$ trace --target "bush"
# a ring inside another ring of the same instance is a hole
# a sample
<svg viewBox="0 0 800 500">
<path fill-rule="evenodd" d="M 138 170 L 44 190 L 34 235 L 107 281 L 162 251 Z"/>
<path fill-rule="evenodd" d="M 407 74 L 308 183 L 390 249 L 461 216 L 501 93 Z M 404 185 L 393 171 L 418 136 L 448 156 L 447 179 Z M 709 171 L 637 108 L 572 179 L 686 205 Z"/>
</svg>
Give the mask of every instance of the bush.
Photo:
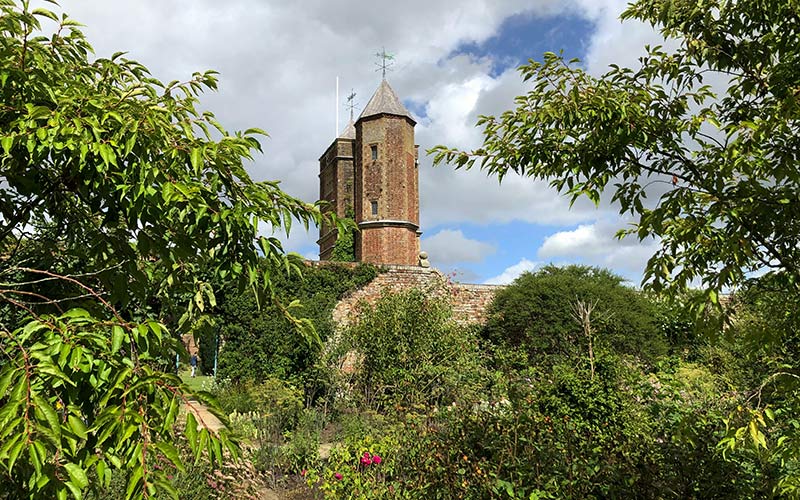
<svg viewBox="0 0 800 500">
<path fill-rule="evenodd" d="M 452 405 L 424 413 L 409 412 L 393 425 L 348 438 L 326 466 L 311 478 L 329 498 L 497 498 L 518 499 L 541 498 L 706 498 L 709 484 L 714 484 L 714 498 L 750 498 L 768 495 L 767 479 L 754 456 L 738 455 L 726 461 L 716 445 L 725 430 L 720 415 L 737 400 L 729 398 L 717 402 L 720 380 L 696 365 L 678 365 L 673 374 L 647 375 L 617 357 L 607 355 L 599 356 L 594 379 L 588 370 L 560 363 L 544 370 L 530 369 L 508 384 L 507 395 L 472 405 Z M 383 460 L 381 475 L 371 475 L 358 466 L 358 457 L 379 443 Z"/>
<path fill-rule="evenodd" d="M 532 363 L 552 364 L 564 359 L 574 359 L 587 353 L 587 340 L 572 310 L 577 300 L 597 304 L 591 323 L 595 333 L 595 342 L 600 349 L 604 347 L 616 353 L 632 355 L 643 361 L 652 362 L 666 351 L 666 346 L 655 321 L 655 310 L 646 296 L 623 285 L 623 279 L 606 270 L 583 266 L 556 267 L 549 265 L 534 273 L 525 273 L 512 284 L 497 294 L 490 308 L 488 320 L 482 334 L 495 348 L 496 359 L 501 365 L 505 359 L 512 369 L 523 368 Z"/>
<path fill-rule="evenodd" d="M 390 480 L 395 474 L 396 459 L 394 455 L 398 449 L 396 438 L 390 434 L 377 437 L 367 436 L 357 440 L 347 440 L 332 449 L 326 467 L 310 470 L 306 477 L 308 485 L 320 491 L 324 498 L 340 500 L 349 499 L 357 500 L 394 498 L 403 498 L 394 495 L 402 493 Z M 416 498 L 405 496 L 404 498 Z"/>
<path fill-rule="evenodd" d="M 343 336 L 349 346 L 360 358 L 361 363 L 355 375 L 355 387 L 365 406 L 374 409 L 407 408 L 414 405 L 435 406 L 472 398 L 483 384 L 481 358 L 475 328 L 458 325 L 452 318 L 450 306 L 444 299 L 432 298 L 417 289 L 394 294 L 384 294 L 373 307 L 362 302 L 358 322 L 347 329 Z"/>
<path fill-rule="evenodd" d="M 277 470 L 294 473 L 317 463 L 319 457 L 320 431 L 324 423 L 321 416 L 314 409 L 304 409 L 302 391 L 276 379 L 271 379 L 259 384 L 252 383 L 242 384 L 223 384 L 216 389 L 217 395 L 228 415 L 232 431 L 249 443 L 249 458 L 256 470 L 260 472 L 271 472 Z"/>
<path fill-rule="evenodd" d="M 269 303 L 259 305 L 253 293 L 239 293 L 235 288 L 228 288 L 218 297 L 217 320 L 220 336 L 223 340 L 219 356 L 218 377 L 235 381 L 262 381 L 274 377 L 295 382 L 302 385 L 308 381 L 312 368 L 318 359 L 322 347 L 301 340 L 296 332 L 295 326 L 286 319 L 279 304 Z M 280 303 L 287 304 L 297 299 L 302 307 L 293 311 L 296 315 L 310 319 L 322 341 L 326 340 L 333 331 L 331 312 L 336 303 L 347 293 L 371 281 L 379 272 L 374 266 L 364 264 L 353 266 L 328 264 L 320 267 L 310 266 L 304 269 L 302 277 L 294 276 L 288 278 L 277 272 L 273 278 L 276 296 Z M 205 343 L 213 345 L 214 340 L 212 335 Z M 314 393 L 314 389 L 308 386 L 309 392 Z"/>
</svg>

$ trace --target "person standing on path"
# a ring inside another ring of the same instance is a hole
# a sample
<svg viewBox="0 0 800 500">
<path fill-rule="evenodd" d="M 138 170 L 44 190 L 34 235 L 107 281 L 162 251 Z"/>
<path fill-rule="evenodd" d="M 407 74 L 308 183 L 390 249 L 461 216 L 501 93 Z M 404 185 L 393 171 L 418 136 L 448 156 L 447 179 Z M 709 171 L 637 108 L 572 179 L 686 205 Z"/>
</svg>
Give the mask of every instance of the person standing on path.
<svg viewBox="0 0 800 500">
<path fill-rule="evenodd" d="M 192 354 L 190 359 L 191 373 L 191 377 L 193 378 L 195 377 L 197 364 L 198 359 L 196 354 Z"/>
</svg>

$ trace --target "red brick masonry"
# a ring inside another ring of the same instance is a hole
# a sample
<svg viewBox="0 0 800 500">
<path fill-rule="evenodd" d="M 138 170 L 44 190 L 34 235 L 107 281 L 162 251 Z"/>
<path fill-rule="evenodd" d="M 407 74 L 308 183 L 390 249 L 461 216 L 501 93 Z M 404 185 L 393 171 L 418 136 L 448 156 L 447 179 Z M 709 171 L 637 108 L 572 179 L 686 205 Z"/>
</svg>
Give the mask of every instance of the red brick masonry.
<svg viewBox="0 0 800 500">
<path fill-rule="evenodd" d="M 343 324 L 350 322 L 355 311 L 355 305 L 362 301 L 374 304 L 384 291 L 397 292 L 417 288 L 433 296 L 448 297 L 452 306 L 455 319 L 462 324 L 483 323 L 486 319 L 486 313 L 497 291 L 501 290 L 505 286 L 452 283 L 443 273 L 435 269 L 412 266 L 389 265 L 381 267 L 385 270 L 370 283 L 341 300 L 333 309 L 333 318 L 336 323 Z"/>
</svg>

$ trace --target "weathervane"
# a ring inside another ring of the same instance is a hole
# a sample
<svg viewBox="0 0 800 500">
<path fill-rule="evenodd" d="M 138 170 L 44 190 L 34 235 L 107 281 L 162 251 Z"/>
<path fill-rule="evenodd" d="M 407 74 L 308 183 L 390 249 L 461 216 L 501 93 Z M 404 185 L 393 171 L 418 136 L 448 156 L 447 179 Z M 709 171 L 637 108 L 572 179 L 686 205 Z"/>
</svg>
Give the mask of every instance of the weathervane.
<svg viewBox="0 0 800 500">
<path fill-rule="evenodd" d="M 354 109 L 358 106 L 358 104 L 354 102 L 356 95 L 356 94 L 351 87 L 351 92 L 347 97 L 346 99 L 347 103 L 345 107 L 350 110 L 350 120 L 352 123 L 353 117 L 353 113 Z"/>
<path fill-rule="evenodd" d="M 387 69 L 391 70 L 391 66 L 393 65 L 394 55 L 386 52 L 384 47 L 381 52 L 376 53 L 375 56 L 381 60 L 375 63 L 378 68 L 376 71 L 381 70 L 383 79 L 385 79 Z"/>
</svg>

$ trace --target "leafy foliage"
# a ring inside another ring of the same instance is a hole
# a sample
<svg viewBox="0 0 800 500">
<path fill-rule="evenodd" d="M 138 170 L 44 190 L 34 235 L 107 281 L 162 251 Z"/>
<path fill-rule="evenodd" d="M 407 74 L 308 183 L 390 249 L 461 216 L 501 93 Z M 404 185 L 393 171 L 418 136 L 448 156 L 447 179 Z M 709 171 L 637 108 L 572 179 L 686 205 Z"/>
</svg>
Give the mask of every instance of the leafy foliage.
<svg viewBox="0 0 800 500">
<path fill-rule="evenodd" d="M 693 498 L 706 497 L 708 484 L 715 484 L 714 498 L 743 498 L 769 495 L 776 477 L 751 454 L 737 454 L 726 460 L 715 446 L 726 430 L 719 417 L 736 401 L 734 397 L 720 400 L 718 382 L 703 368 L 681 364 L 674 372 L 648 376 L 615 356 L 604 354 L 597 359 L 597 376 L 592 379 L 588 369 L 576 368 L 571 362 L 530 369 L 507 381 L 506 391 L 475 404 L 455 405 L 420 411 L 410 410 L 392 424 L 384 423 L 360 434 L 347 437 L 334 449 L 325 467 L 311 471 L 307 480 L 329 498 L 498 498 L 515 499 L 548 498 Z M 381 467 L 363 466 L 359 459 L 366 453 L 382 456 Z"/>
<path fill-rule="evenodd" d="M 355 234 L 358 229 L 355 225 L 348 230 L 338 236 L 331 257 L 331 261 L 348 262 L 355 262 Z M 352 208 L 348 207 L 346 210 L 345 215 L 348 219 L 353 220 L 355 215 Z"/>
<path fill-rule="evenodd" d="M 313 461 L 317 459 L 319 446 L 319 424 L 316 411 L 312 409 L 304 410 L 304 396 L 303 391 L 277 379 L 271 379 L 260 383 L 232 384 L 224 384 L 215 391 L 229 415 L 232 431 L 237 435 L 247 440 L 250 445 L 248 456 L 256 469 L 262 471 L 271 471 L 275 469 L 296 473 Z"/>
<path fill-rule="evenodd" d="M 746 363 L 742 370 L 746 376 L 748 391 L 747 405 L 739 410 L 741 422 L 737 425 L 731 423 L 728 434 L 722 444 L 729 452 L 749 447 L 754 448 L 775 464 L 781 475 L 775 492 L 788 497 L 800 496 L 800 412 L 800 372 L 798 368 L 798 329 L 797 308 L 800 303 L 800 295 L 786 281 L 791 278 L 784 274 L 772 274 L 750 280 L 732 299 L 738 312 L 728 334 L 743 344 Z"/>
<path fill-rule="evenodd" d="M 484 145 L 475 151 L 463 152 L 438 146 L 434 163 L 451 162 L 468 169 L 477 161 L 484 170 L 501 178 L 509 172 L 549 180 L 552 186 L 574 199 L 583 195 L 597 202 L 607 189 L 622 212 L 636 217 L 632 228 L 621 232 L 645 240 L 656 236 L 662 244 L 646 265 L 645 280 L 652 289 L 685 289 L 694 279 L 701 280 L 712 303 L 722 289 L 740 284 L 752 270 L 778 270 L 800 282 L 800 226 L 796 215 L 800 210 L 800 178 L 797 167 L 800 102 L 797 97 L 800 84 L 795 67 L 800 56 L 800 13 L 796 2 L 747 0 L 741 1 L 678 2 L 671 0 L 640 0 L 631 4 L 622 17 L 658 25 L 675 50 L 651 46 L 638 69 L 615 67 L 598 78 L 554 54 L 545 54 L 544 63 L 532 61 L 519 69 L 532 90 L 516 99 L 517 107 L 499 117 L 483 116 L 478 123 L 484 127 Z M 717 96 L 708 81 L 722 82 L 726 90 Z"/>
<path fill-rule="evenodd" d="M 355 376 L 355 388 L 366 408 L 387 409 L 417 405 L 441 405 L 471 399 L 482 384 L 481 356 L 477 348 L 476 329 L 456 324 L 452 317 L 452 311 L 444 299 L 430 296 L 416 288 L 396 293 L 384 293 L 373 306 L 361 303 L 357 323 L 351 325 L 343 334 L 345 344 L 360 360 Z"/>
<path fill-rule="evenodd" d="M 273 269 L 298 270 L 297 259 L 284 255 L 278 238 L 259 236 L 259 227 L 288 231 L 294 218 L 305 224 L 322 221 L 318 208 L 284 194 L 275 182 L 252 182 L 243 165 L 260 149 L 257 129 L 229 134 L 210 112 L 197 109 L 198 97 L 204 89 L 216 89 L 215 72 L 195 73 L 188 81 L 163 83 L 152 77 L 144 66 L 117 53 L 110 58 L 89 59 L 92 50 L 75 20 L 45 9 L 31 9 L 28 1 L 1 0 L 0 5 L 0 316 L 0 471 L 3 488 L 17 498 L 80 498 L 87 489 L 108 485 L 111 475 L 126 474 L 126 498 L 150 497 L 159 491 L 177 497 L 162 471 L 150 468 L 151 458 L 160 455 L 180 469 L 182 460 L 173 445 L 177 410 L 188 396 L 176 377 L 164 372 L 180 349 L 172 334 L 193 330 L 216 300 L 211 282 L 233 280 L 252 287 L 263 299 L 271 297 L 271 277 L 260 264 L 265 259 Z M 224 432 L 210 433 L 187 414 L 185 434 L 195 460 L 205 457 L 218 461 L 236 450 Z"/>
<path fill-rule="evenodd" d="M 704 292 L 691 301 L 695 320 L 716 335 L 735 332 L 745 338 L 738 343 L 770 368 L 756 387 L 748 387 L 745 424 L 733 417 L 723 446 L 730 451 L 746 443 L 754 453 L 773 453 L 768 459 L 781 464 L 782 482 L 773 493 L 797 496 L 800 486 L 797 463 L 800 453 L 796 415 L 791 403 L 777 412 L 761 404 L 765 391 L 784 403 L 796 400 L 799 377 L 797 359 L 779 346 L 770 355 L 759 346 L 795 345 L 796 331 L 794 301 L 800 286 L 800 173 L 797 160 L 800 155 L 800 78 L 795 68 L 800 57 L 800 10 L 796 1 L 716 0 L 700 2 L 665 0 L 637 0 L 621 16 L 657 26 L 671 48 L 649 46 L 637 69 L 614 66 L 599 78 L 549 52 L 542 63 L 532 61 L 519 69 L 532 90 L 516 99 L 516 107 L 499 117 L 483 116 L 478 121 L 484 128 L 484 145 L 471 152 L 435 147 L 435 163 L 453 163 L 459 168 L 480 167 L 501 179 L 510 172 L 545 180 L 573 200 L 584 195 L 598 204 L 604 193 L 634 224 L 617 234 L 661 243 L 645 268 L 644 285 L 651 290 L 677 296 L 699 282 Z M 766 274 L 772 285 L 780 285 L 773 296 L 760 295 L 761 312 L 739 312 L 720 300 L 720 292 L 743 286 L 752 275 Z M 775 425 L 778 437 L 771 447 L 765 431 Z M 709 312 L 709 305 L 726 313 Z"/>
<path fill-rule="evenodd" d="M 347 293 L 371 281 L 380 271 L 373 266 L 364 264 L 353 266 L 328 264 L 304 268 L 302 277 L 274 275 L 273 285 L 278 302 L 260 307 L 254 293 L 242 293 L 234 287 L 227 287 L 221 295 L 215 317 L 219 325 L 219 335 L 224 341 L 219 358 L 219 377 L 236 381 L 262 381 L 272 376 L 287 380 L 293 379 L 302 384 L 309 384 L 308 390 L 313 391 L 313 376 L 311 372 L 321 353 L 322 345 L 315 343 L 297 343 L 293 334 L 293 324 L 282 314 L 280 304 L 296 303 L 296 311 L 312 322 L 320 340 L 325 341 L 331 337 L 334 327 L 331 313 L 338 300 Z"/>
<path fill-rule="evenodd" d="M 572 305 L 578 300 L 597 302 L 592 324 L 599 345 L 615 352 L 636 356 L 645 361 L 651 361 L 664 352 L 665 344 L 654 320 L 654 307 L 646 297 L 634 290 L 623 285 L 621 278 L 606 270 L 582 266 L 557 267 L 549 265 L 534 273 L 525 273 L 506 288 L 498 292 L 489 311 L 489 318 L 483 332 L 486 339 L 499 348 L 510 348 L 524 356 L 511 364 L 521 369 L 533 362 L 549 364 L 562 359 L 580 359 L 587 351 L 587 342 L 580 325 L 573 316 Z M 498 357 L 504 354 L 498 351 Z"/>
</svg>

